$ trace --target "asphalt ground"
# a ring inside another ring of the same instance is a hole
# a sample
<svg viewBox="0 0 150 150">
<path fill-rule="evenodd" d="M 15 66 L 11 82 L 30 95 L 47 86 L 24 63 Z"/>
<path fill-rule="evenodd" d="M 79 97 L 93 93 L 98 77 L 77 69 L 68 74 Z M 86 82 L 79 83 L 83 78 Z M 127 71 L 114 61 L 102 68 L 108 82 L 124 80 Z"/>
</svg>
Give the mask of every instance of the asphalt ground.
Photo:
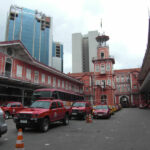
<svg viewBox="0 0 150 150">
<path fill-rule="evenodd" d="M 37 130 L 29 129 L 23 132 L 24 146 L 24 150 L 150 150 L 150 109 L 128 108 L 124 108 L 116 113 L 109 119 L 94 119 L 92 123 L 86 123 L 86 121 L 80 120 L 71 120 L 69 126 L 64 126 L 59 123 L 57 123 L 50 127 L 49 131 L 45 133 L 42 133 Z M 14 123 L 12 119 L 6 121 L 8 125 L 8 132 L 0 138 L 0 150 L 14 150 L 16 142 L 17 135 L 17 131 Z"/>
</svg>

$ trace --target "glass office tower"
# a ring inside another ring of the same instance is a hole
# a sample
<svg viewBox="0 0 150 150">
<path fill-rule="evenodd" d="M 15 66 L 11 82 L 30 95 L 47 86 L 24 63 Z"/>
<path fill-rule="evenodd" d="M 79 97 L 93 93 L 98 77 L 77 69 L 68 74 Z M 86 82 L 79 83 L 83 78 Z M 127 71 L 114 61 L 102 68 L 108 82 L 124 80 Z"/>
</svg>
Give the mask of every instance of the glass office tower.
<svg viewBox="0 0 150 150">
<path fill-rule="evenodd" d="M 7 22 L 6 35 L 6 39 L 7 41 L 14 40 L 18 40 L 22 41 L 22 42 L 29 52 L 34 58 L 42 63 L 46 64 L 51 66 L 52 56 L 52 30 L 51 26 L 52 22 L 52 18 L 47 16 L 41 12 L 39 12 L 36 10 L 32 10 L 15 6 L 11 6 L 10 9 L 8 18 Z"/>
</svg>

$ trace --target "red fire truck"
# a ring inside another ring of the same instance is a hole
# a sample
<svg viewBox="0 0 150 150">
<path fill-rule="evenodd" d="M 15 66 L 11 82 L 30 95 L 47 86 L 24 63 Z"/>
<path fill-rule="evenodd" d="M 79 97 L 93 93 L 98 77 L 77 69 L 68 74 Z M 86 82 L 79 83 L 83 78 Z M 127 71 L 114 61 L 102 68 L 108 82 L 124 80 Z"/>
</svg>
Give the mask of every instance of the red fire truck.
<svg viewBox="0 0 150 150">
<path fill-rule="evenodd" d="M 20 128 L 25 129 L 26 127 L 33 128 L 37 128 L 44 132 L 48 131 L 49 127 L 50 124 L 57 121 L 61 121 L 64 125 L 68 125 L 69 123 L 69 114 L 68 110 L 64 107 L 63 102 L 64 101 L 53 99 L 45 99 L 43 100 L 38 100 L 32 103 L 32 105 L 28 108 L 26 108 L 16 113 L 16 114 L 14 117 L 14 122 L 16 123 L 16 127 L 17 129 Z"/>
</svg>

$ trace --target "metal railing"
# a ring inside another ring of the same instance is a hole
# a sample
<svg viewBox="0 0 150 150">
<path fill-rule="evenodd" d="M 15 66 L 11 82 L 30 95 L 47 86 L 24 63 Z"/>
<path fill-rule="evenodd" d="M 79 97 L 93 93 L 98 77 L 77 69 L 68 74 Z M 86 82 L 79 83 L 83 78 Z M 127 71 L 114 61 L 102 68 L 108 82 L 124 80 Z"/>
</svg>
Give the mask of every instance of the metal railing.
<svg viewBox="0 0 150 150">
<path fill-rule="evenodd" d="M 114 59 L 114 56 L 110 55 L 109 57 L 105 57 L 103 58 L 96 56 L 97 57 L 92 57 L 92 60 L 99 60 L 110 59 Z"/>
</svg>

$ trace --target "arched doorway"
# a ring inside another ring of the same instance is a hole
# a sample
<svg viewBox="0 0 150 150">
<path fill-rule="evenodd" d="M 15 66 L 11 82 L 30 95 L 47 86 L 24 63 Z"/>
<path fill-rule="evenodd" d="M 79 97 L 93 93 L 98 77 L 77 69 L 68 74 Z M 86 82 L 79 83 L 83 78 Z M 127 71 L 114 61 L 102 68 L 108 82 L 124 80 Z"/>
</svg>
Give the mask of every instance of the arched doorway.
<svg viewBox="0 0 150 150">
<path fill-rule="evenodd" d="M 129 107 L 129 100 L 128 96 L 121 96 L 120 99 L 120 103 L 122 106 L 123 107 Z"/>
</svg>

